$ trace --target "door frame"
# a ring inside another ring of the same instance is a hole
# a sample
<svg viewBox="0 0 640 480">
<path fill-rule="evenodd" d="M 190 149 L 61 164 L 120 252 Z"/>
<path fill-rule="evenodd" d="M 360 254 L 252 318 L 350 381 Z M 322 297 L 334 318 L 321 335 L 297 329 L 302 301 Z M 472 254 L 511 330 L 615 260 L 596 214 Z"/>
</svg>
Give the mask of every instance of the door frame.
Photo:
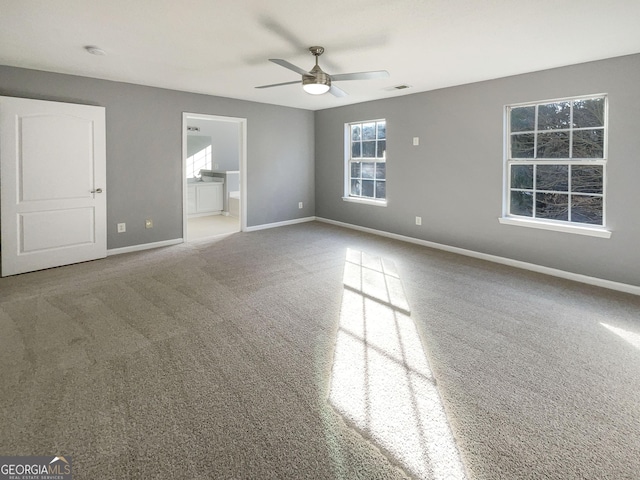
<svg viewBox="0 0 640 480">
<path fill-rule="evenodd" d="M 239 161 L 240 205 L 240 231 L 246 231 L 247 227 L 247 118 L 223 116 L 218 115 L 183 112 L 182 121 L 182 167 L 181 171 L 182 179 L 183 201 L 183 242 L 187 242 L 187 222 L 188 218 L 187 209 L 187 186 L 186 171 L 187 149 L 187 125 L 188 119 L 194 119 L 218 121 L 238 124 L 239 130 Z"/>
</svg>

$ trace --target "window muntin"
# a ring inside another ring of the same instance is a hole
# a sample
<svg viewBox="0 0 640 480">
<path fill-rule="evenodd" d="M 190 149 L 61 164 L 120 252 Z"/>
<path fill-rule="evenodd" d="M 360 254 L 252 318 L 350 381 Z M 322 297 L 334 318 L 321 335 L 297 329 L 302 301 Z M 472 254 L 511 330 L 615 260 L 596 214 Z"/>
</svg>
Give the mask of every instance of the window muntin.
<svg viewBox="0 0 640 480">
<path fill-rule="evenodd" d="M 511 106 L 507 107 L 507 155 L 506 214 L 510 217 L 524 217 L 551 223 L 557 222 L 582 225 L 605 226 L 605 182 L 607 121 L 606 95 L 591 96 Z"/>
<path fill-rule="evenodd" d="M 348 124 L 347 129 L 348 139 L 347 184 L 345 196 L 355 198 L 382 201 L 386 201 L 386 121 L 382 119 Z"/>
</svg>

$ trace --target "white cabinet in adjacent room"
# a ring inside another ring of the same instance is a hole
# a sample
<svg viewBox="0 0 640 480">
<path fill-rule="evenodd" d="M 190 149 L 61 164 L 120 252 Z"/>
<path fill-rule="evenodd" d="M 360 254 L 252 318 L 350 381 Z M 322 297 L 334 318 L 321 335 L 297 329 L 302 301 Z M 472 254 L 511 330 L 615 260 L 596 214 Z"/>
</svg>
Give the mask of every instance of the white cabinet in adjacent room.
<svg viewBox="0 0 640 480">
<path fill-rule="evenodd" d="M 196 208 L 198 213 L 217 211 L 221 211 L 223 207 L 223 185 L 220 183 L 212 183 L 214 184 L 198 185 L 196 189 Z"/>
<path fill-rule="evenodd" d="M 197 209 L 196 204 L 196 186 L 194 185 L 188 185 L 187 194 L 187 213 L 190 215 L 196 212 Z"/>
<path fill-rule="evenodd" d="M 195 184 L 188 184 L 187 199 L 187 211 L 188 215 L 218 214 L 223 210 L 223 182 L 199 182 Z"/>
</svg>

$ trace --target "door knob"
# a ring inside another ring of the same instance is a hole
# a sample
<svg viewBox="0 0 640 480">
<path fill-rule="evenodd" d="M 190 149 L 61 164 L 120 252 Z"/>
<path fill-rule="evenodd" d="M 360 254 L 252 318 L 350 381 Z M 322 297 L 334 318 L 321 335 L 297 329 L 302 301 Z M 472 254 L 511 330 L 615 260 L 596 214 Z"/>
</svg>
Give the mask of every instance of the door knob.
<svg viewBox="0 0 640 480">
<path fill-rule="evenodd" d="M 104 191 L 100 188 L 98 188 L 96 189 L 91 191 L 91 193 L 101 193 Z"/>
</svg>

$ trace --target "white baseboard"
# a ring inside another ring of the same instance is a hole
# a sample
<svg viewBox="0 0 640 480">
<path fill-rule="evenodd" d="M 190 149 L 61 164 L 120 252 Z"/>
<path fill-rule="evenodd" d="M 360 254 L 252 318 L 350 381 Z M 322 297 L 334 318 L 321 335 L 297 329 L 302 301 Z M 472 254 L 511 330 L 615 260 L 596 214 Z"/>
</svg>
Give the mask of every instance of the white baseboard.
<svg viewBox="0 0 640 480">
<path fill-rule="evenodd" d="M 401 235 L 346 223 L 319 217 L 315 217 L 317 221 L 365 232 L 432 248 L 501 264 L 574 281 L 587 284 L 636 295 L 640 295 L 640 287 L 632 285 L 565 271 L 507 258 L 478 252 Z"/>
<path fill-rule="evenodd" d="M 176 245 L 182 243 L 184 243 L 184 239 L 180 238 L 175 239 L 163 241 L 137 245 L 112 249 L 107 249 L 107 256 L 115 255 L 133 252 L 146 250 L 156 248 Z"/>
<path fill-rule="evenodd" d="M 296 224 L 308 222 L 316 220 L 316 217 L 308 217 L 278 222 L 267 224 L 258 225 L 256 226 L 246 227 L 244 231 L 249 232 L 257 231 L 267 229 Z"/>
</svg>

